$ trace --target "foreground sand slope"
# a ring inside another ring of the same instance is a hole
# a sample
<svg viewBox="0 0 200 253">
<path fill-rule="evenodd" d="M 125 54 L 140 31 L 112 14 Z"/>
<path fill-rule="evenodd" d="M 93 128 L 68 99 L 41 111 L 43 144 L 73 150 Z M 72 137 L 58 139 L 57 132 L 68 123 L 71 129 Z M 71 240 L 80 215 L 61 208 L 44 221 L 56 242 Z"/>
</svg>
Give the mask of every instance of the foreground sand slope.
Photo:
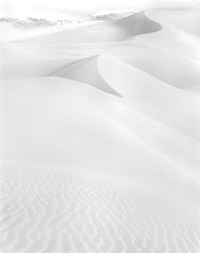
<svg viewBox="0 0 200 253">
<path fill-rule="evenodd" d="M 148 118 L 141 120 L 136 112 L 132 119 L 134 123 L 130 129 L 130 122 L 124 119 L 130 115 L 127 111 L 133 110 L 122 98 L 103 92 L 96 88 L 70 80 L 55 78 L 39 78 L 4 82 L 3 89 L 4 95 L 3 114 L 3 152 L 0 156 L 5 159 L 2 164 L 3 205 L 1 227 L 1 243 L 3 252 L 67 252 L 115 252 L 132 251 L 146 253 L 164 251 L 169 253 L 173 251 L 192 252 L 197 253 L 199 249 L 198 207 L 199 183 L 196 176 L 170 159 L 158 149 L 154 149 L 151 145 L 138 136 L 137 124 L 146 136 L 152 137 L 153 132 L 147 130 L 152 123 Z M 173 138 L 179 137 L 174 134 Z M 164 126 L 160 131 L 165 130 Z"/>
<path fill-rule="evenodd" d="M 78 166 L 91 167 L 96 166 L 103 167 L 104 163 L 109 164 L 114 169 L 116 165 L 121 170 L 126 159 L 120 160 L 120 154 L 129 155 L 126 148 L 122 146 L 123 140 L 120 136 L 116 136 L 117 133 L 124 129 L 126 133 L 134 138 L 138 138 L 133 142 L 132 151 L 127 161 L 132 158 L 132 153 L 136 152 L 134 158 L 136 161 L 140 161 L 139 147 L 142 143 L 151 150 L 153 145 L 159 152 L 170 157 L 197 176 L 198 161 L 197 148 L 198 143 L 180 132 L 150 116 L 154 111 L 158 116 L 156 108 L 161 105 L 154 104 L 150 101 L 143 101 L 143 97 L 146 93 L 144 89 L 139 88 L 134 90 L 135 93 L 141 92 L 141 96 L 139 106 L 131 106 L 123 99 L 103 92 L 98 89 L 70 80 L 61 78 L 37 78 L 35 79 L 29 79 L 5 82 L 2 88 L 4 92 L 3 108 L 5 117 L 3 127 L 4 137 L 4 142 L 3 157 L 7 159 L 36 161 L 41 162 L 46 162 L 74 164 Z M 181 120 L 180 113 L 183 117 L 187 118 L 187 114 L 184 114 L 184 108 L 178 107 L 174 104 L 173 111 L 177 111 L 178 119 Z M 115 143 L 119 137 L 121 140 L 121 148 L 118 143 L 116 151 Z M 123 90 L 127 91 L 131 87 L 124 84 Z M 132 167 L 132 161 L 127 168 L 128 172 Z M 195 108 L 190 107 L 190 113 L 193 114 Z M 174 123 L 174 118 L 170 119 L 170 123 Z M 89 153 L 98 152 L 91 156 Z M 105 130 L 105 139 L 102 135 Z M 112 147 L 111 136 L 114 142 Z M 167 113 L 163 110 L 163 116 Z M 173 102 L 173 96 L 172 96 L 171 105 Z M 181 99 L 185 100 L 184 95 Z"/>
<path fill-rule="evenodd" d="M 190 198 L 181 196 L 173 191 L 171 193 L 171 184 L 168 188 L 170 195 L 163 194 L 161 185 L 154 184 L 154 190 L 143 181 L 134 176 L 126 180 L 117 178 L 116 174 L 100 174 L 88 172 L 83 168 L 71 167 L 60 167 L 56 165 L 39 164 L 9 161 L 4 161 L 2 165 L 1 182 L 5 198 L 0 201 L 3 205 L 1 224 L 1 246 L 2 252 L 61 253 L 71 252 L 76 253 L 82 252 L 86 253 L 129 252 L 143 253 L 168 252 L 198 253 L 200 248 L 199 241 L 198 213 L 194 212 L 197 208 L 195 199 L 191 201 L 191 196 L 195 197 L 194 188 L 196 183 L 185 175 L 184 180 L 184 194 L 190 193 Z M 171 180 L 176 188 L 180 187 L 180 181 L 177 176 L 178 181 Z M 176 196 L 175 200 L 170 196 Z M 152 168 L 150 163 L 148 169 Z M 183 176 L 182 171 L 179 175 Z"/>
</svg>

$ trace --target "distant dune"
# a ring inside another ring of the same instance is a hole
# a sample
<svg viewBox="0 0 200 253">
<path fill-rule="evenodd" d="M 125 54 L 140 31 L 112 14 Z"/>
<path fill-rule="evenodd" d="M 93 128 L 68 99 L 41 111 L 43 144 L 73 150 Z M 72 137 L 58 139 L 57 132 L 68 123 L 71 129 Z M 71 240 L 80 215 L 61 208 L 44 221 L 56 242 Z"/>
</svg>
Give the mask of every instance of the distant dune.
<svg viewBox="0 0 200 253">
<path fill-rule="evenodd" d="M 127 36 L 134 36 L 142 34 L 151 33 L 156 32 L 162 29 L 162 27 L 159 23 L 155 22 L 147 17 L 146 17 L 144 11 L 137 13 L 121 19 L 116 21 L 115 24 L 124 30 L 127 31 Z"/>
<path fill-rule="evenodd" d="M 80 43 L 97 42 L 103 42 L 123 40 L 133 36 L 146 33 L 150 33 L 158 31 L 162 29 L 161 25 L 146 17 L 144 13 L 140 12 L 118 20 L 108 24 L 107 23 L 97 24 L 71 30 L 64 31 L 44 36 L 39 37 L 32 40 L 34 42 L 38 42 L 42 43 L 47 42 L 52 42 L 57 43 L 62 42 L 75 43 L 82 42 Z"/>
</svg>

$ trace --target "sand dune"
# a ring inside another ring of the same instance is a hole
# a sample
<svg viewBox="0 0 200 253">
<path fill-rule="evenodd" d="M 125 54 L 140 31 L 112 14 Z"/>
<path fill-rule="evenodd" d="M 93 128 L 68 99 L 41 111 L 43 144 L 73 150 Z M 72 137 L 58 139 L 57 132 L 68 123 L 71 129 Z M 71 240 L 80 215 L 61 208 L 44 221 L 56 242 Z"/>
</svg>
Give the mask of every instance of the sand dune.
<svg viewBox="0 0 200 253">
<path fill-rule="evenodd" d="M 1 79 L 5 80 L 12 79 L 26 78 L 38 76 L 44 76 L 48 75 L 53 71 L 56 69 L 60 68 L 65 65 L 66 65 L 67 61 L 65 59 L 64 61 L 60 60 L 52 59 L 51 57 L 42 55 L 36 54 L 35 53 L 30 51 L 28 52 L 21 50 L 21 48 L 15 46 L 15 47 L 10 45 L 6 46 L 2 45 L 4 46 L 1 46 L 1 58 L 3 59 L 0 63 L 0 75 Z"/>
<path fill-rule="evenodd" d="M 29 43 L 16 43 L 2 48 L 2 55 L 5 59 L 0 71 L 1 71 L 0 75 L 5 79 L 24 78 L 38 76 L 49 76 L 62 70 L 66 73 L 69 65 L 73 66 L 81 60 L 103 54 L 110 54 L 128 63 L 133 66 L 142 70 L 152 75 L 157 78 L 174 86 L 182 88 L 193 87 L 199 86 L 200 80 L 200 74 L 199 61 L 183 55 L 183 50 L 187 49 L 189 41 L 183 46 L 180 55 L 176 51 L 165 48 L 166 42 L 164 44 L 161 40 L 162 36 L 152 37 L 155 39 L 146 38 L 145 35 L 142 40 L 141 38 L 134 41 L 116 42 L 105 44 L 100 43 L 78 44 L 80 43 L 71 44 L 61 43 L 58 48 L 54 43 L 35 44 Z M 199 46 L 191 44 L 191 48 L 198 50 Z M 177 41 L 172 40 L 169 44 L 181 44 Z M 72 79 L 74 79 L 74 75 L 68 72 L 68 76 L 72 75 Z M 156 40 L 161 41 L 159 45 Z M 88 74 L 90 78 L 93 76 Z"/>
<path fill-rule="evenodd" d="M 123 97 L 130 101 L 137 106 L 142 106 L 142 110 L 164 122 L 172 124 L 180 130 L 196 138 L 198 137 L 198 128 L 199 106 L 199 96 L 195 96 L 182 90 L 178 89 L 167 84 L 139 70 L 121 62 L 115 58 L 108 56 L 104 56 L 99 59 L 100 71 L 105 80 L 109 83 L 111 87 L 118 91 Z M 190 122 L 188 126 L 185 121 Z M 177 121 L 177 115 L 179 116 Z M 114 71 L 115 75 L 112 74 Z M 145 110 L 145 105 L 147 107 Z M 196 130 L 193 128 L 195 126 Z M 151 86 L 148 84 L 151 83 Z"/>
<path fill-rule="evenodd" d="M 195 37 L 199 39 L 200 33 L 199 28 L 200 22 L 200 18 L 199 13 L 200 15 L 200 9 L 196 8 L 175 8 L 171 7 L 173 8 L 160 8 L 152 10 L 149 13 L 149 17 L 153 16 L 154 20 L 158 22 L 160 21 L 161 24 L 167 24 L 168 27 L 173 27 L 173 29 L 177 29 L 183 32 L 184 33 L 188 34 L 193 37 Z"/>
<path fill-rule="evenodd" d="M 199 88 L 200 80 L 199 49 L 199 8 L 189 5 L 185 7 L 158 6 L 108 23 L 102 23 L 46 34 L 16 42 L 0 44 L 0 49 L 2 57 L 0 71 L 2 99 L 1 104 L 1 143 L 0 195 L 1 199 L 0 224 L 0 252 L 5 253 L 172 253 L 200 253 L 199 200 L 199 127 L 200 109 Z"/>
<path fill-rule="evenodd" d="M 150 33 L 156 32 L 162 29 L 162 26 L 154 21 L 145 16 L 145 15 L 144 11 L 143 11 L 127 17 L 126 17 L 116 21 L 114 25 L 118 26 L 124 30 L 127 31 L 127 37 L 133 36 Z"/>
<path fill-rule="evenodd" d="M 54 43 L 35 43 L 27 42 L 10 44 L 9 46 L 2 48 L 3 56 L 6 57 L 5 63 L 1 69 L 2 75 L 5 79 L 19 78 L 39 76 L 48 76 L 66 67 L 71 63 L 72 67 L 75 62 L 85 58 L 92 57 L 96 55 L 106 54 L 110 54 L 144 71 L 165 82 L 177 87 L 183 88 L 199 86 L 200 80 L 200 72 L 198 54 L 200 48 L 198 43 L 189 37 L 179 33 L 173 32 L 165 27 L 163 30 L 154 33 L 137 36 L 137 40 L 125 41 L 120 41 L 105 43 L 59 43 L 59 47 Z M 18 63 L 16 68 L 16 62 Z M 30 63 L 32 66 L 30 69 Z"/>
<path fill-rule="evenodd" d="M 69 78 L 75 80 L 89 84 L 95 87 L 112 94 L 118 94 L 131 102 L 143 112 L 169 124 L 173 124 L 173 126 L 195 138 L 198 136 L 198 130 L 199 102 L 198 104 L 199 98 L 182 90 L 173 87 L 129 65 L 124 63 L 109 55 L 104 55 L 97 57 L 87 58 L 77 62 L 54 73 L 52 75 Z M 177 121 L 177 114 L 179 115 L 179 119 Z M 185 120 L 190 123 L 186 125 Z M 148 86 L 150 82 L 152 86 Z M 192 126 L 196 128 L 196 129 L 190 127 Z M 164 112 L 164 115 L 160 112 Z M 191 122 L 195 122 L 192 125 Z"/>
<path fill-rule="evenodd" d="M 145 15 L 141 12 L 117 21 L 119 23 L 118 28 L 124 23 L 124 27 L 120 29 L 119 34 L 123 35 L 127 33 L 125 30 L 139 29 L 140 36 L 135 36 L 136 40 L 120 41 L 109 31 L 108 36 L 113 36 L 113 44 L 102 42 L 102 34 L 106 31 L 104 26 L 109 27 L 109 24 L 100 24 L 99 29 L 94 29 L 96 34 L 94 39 L 98 41 L 94 43 L 86 43 L 80 40 L 80 43 L 66 43 L 63 37 L 65 33 L 67 38 L 72 39 L 71 34 L 67 35 L 69 31 L 60 32 L 48 35 L 50 37 L 55 35 L 57 39 L 60 39 L 59 45 L 47 40 L 40 43 L 40 40 L 47 36 L 39 37 L 35 40 L 27 40 L 20 43 L 9 44 L 6 48 L 2 48 L 3 56 L 6 60 L 1 69 L 2 75 L 6 79 L 40 76 L 47 76 L 70 64 L 85 58 L 106 53 L 113 55 L 130 64 L 146 72 L 163 81 L 175 86 L 183 88 L 192 87 L 198 86 L 200 82 L 199 53 L 200 49 L 198 41 L 194 38 L 163 21 L 162 28 L 162 29 L 152 33 L 143 33 L 142 29 L 147 27 L 154 28 L 154 22 L 147 18 L 156 19 L 162 24 L 162 9 L 157 10 L 149 10 L 145 12 Z M 71 29 L 70 33 L 77 34 L 78 38 L 82 36 L 87 39 L 85 32 L 82 34 L 75 29 Z M 86 29 L 93 29 L 96 25 L 83 28 Z M 194 18 L 191 24 L 196 24 Z M 132 36 L 130 30 L 128 36 Z M 16 60 L 18 63 L 16 69 Z M 33 67 L 29 67 L 30 63 Z M 82 31 L 83 27 L 79 29 Z"/>
<path fill-rule="evenodd" d="M 130 37 L 145 33 L 149 33 L 159 31 L 157 30 L 163 29 L 161 25 L 146 17 L 142 11 L 138 13 L 134 14 L 116 21 L 110 24 L 101 23 L 79 28 L 64 31 L 57 33 L 52 34 L 39 37 L 31 40 L 34 42 L 41 42 L 39 43 L 50 42 L 58 43 L 60 42 L 75 43 L 82 42 L 80 43 L 97 42 L 101 42 L 116 41 L 123 40 Z"/>
<path fill-rule="evenodd" d="M 112 89 L 112 87 L 107 84 L 99 72 L 98 65 L 98 56 L 95 56 L 84 59 L 83 59 L 73 63 L 66 67 L 62 68 L 59 70 L 51 74 L 52 76 L 56 76 L 60 77 L 67 78 L 78 81 L 88 84 L 108 93 L 120 96 L 120 94 L 118 94 L 116 90 Z"/>
<path fill-rule="evenodd" d="M 138 45 L 142 44 L 145 39 L 138 41 L 140 42 L 135 45 L 135 49 L 127 51 L 121 50 L 116 51 L 113 55 L 117 57 L 135 67 L 141 69 L 141 70 L 150 74 L 159 79 L 176 87 L 182 88 L 199 86 L 200 80 L 200 75 L 199 60 L 189 58 L 172 50 L 168 50 L 165 48 L 160 48 L 160 44 L 157 48 L 153 40 L 148 43 L 148 39 L 142 47 Z"/>
</svg>

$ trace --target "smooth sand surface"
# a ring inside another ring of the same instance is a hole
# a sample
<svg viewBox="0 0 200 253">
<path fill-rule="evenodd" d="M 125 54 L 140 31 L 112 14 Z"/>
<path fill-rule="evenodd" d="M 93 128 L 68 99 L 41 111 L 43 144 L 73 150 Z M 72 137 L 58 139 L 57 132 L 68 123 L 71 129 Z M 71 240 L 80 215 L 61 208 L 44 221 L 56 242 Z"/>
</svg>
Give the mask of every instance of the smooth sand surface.
<svg viewBox="0 0 200 253">
<path fill-rule="evenodd" d="M 200 93 L 199 36 L 197 26 L 199 9 L 193 5 L 186 12 L 184 8 L 159 8 L 149 9 L 109 23 L 96 24 L 53 33 L 28 39 L 1 44 L 1 114 L 1 182 L 0 249 L 2 253 L 168 253 L 200 253 L 199 178 L 199 145 Z"/>
</svg>

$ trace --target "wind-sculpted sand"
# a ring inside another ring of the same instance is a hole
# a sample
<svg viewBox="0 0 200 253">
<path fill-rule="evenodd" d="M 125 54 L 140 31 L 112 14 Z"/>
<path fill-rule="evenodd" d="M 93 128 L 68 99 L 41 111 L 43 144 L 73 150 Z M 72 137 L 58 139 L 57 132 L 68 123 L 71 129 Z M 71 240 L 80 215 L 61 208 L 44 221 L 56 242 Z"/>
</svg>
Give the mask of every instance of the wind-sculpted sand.
<svg viewBox="0 0 200 253">
<path fill-rule="evenodd" d="M 32 38 L 1 44 L 1 89 L 2 93 L 1 108 L 1 138 L 0 203 L 1 207 L 0 220 L 0 249 L 2 253 L 169 253 L 200 253 L 199 180 L 199 131 L 200 95 L 199 34 L 196 25 L 200 12 L 193 4 L 186 14 L 185 8 L 160 8 L 148 9 L 117 20 L 55 32 Z M 189 22 L 184 21 L 190 16 Z"/>
<path fill-rule="evenodd" d="M 11 161 L 4 161 L 1 174 L 3 191 L 1 223 L 1 247 L 3 252 L 64 252 L 163 252 L 199 252 L 199 231 L 195 219 L 197 215 L 194 210 L 189 210 L 186 199 L 184 201 L 171 198 L 163 193 L 157 191 L 136 178 L 123 179 L 109 173 L 105 174 L 88 172 L 84 168 L 62 167 L 55 165 L 42 165 Z M 195 200 L 189 200 L 190 206 Z M 188 213 L 192 215 L 190 219 Z"/>
</svg>

